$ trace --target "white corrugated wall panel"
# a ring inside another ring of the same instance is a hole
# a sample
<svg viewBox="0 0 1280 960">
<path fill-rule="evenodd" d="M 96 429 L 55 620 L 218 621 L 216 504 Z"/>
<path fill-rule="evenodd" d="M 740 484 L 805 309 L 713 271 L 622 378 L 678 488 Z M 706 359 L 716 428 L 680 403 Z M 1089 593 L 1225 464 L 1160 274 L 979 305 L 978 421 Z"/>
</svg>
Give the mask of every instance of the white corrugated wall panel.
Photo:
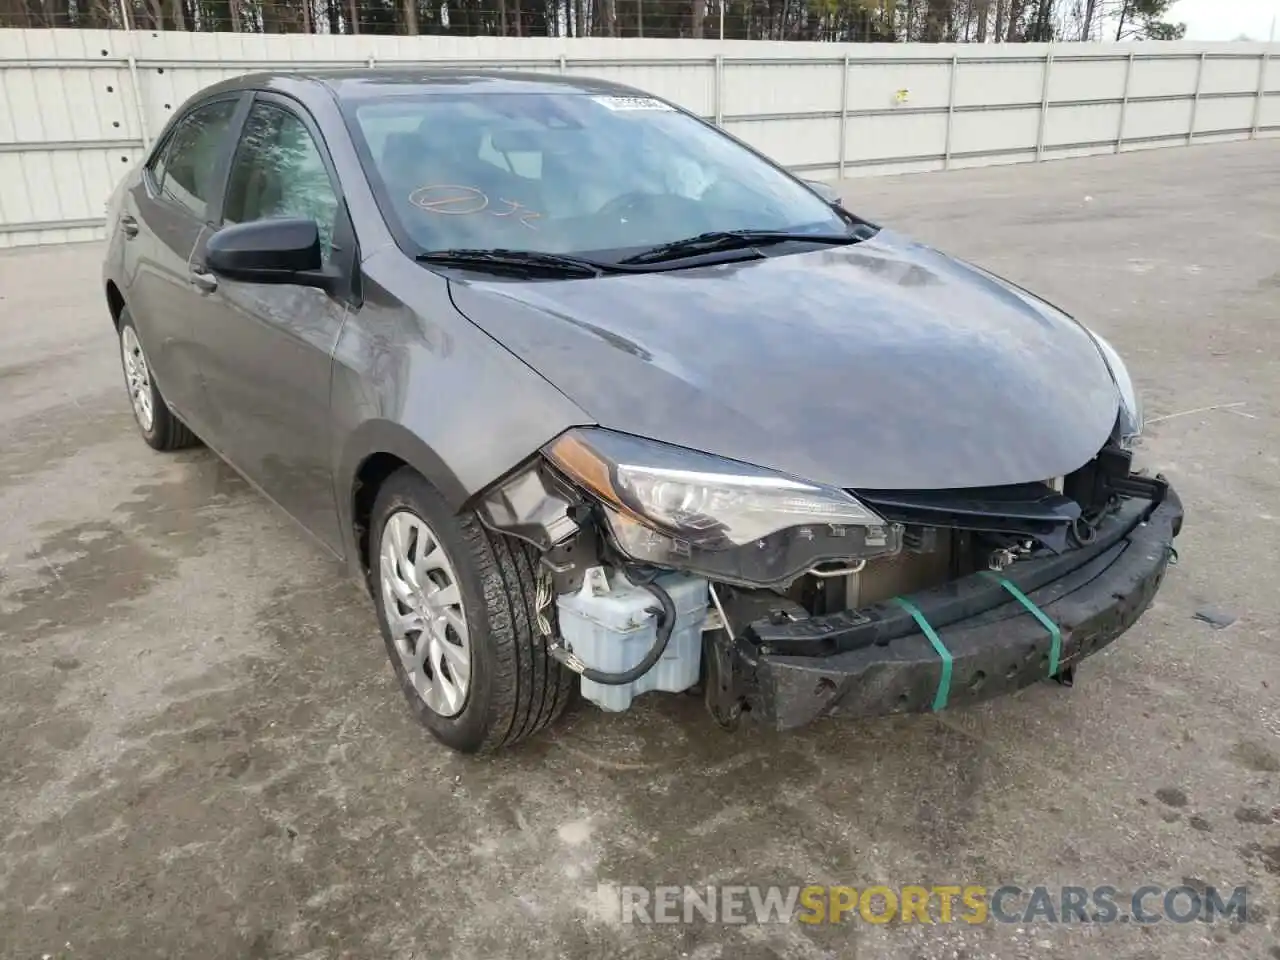
<svg viewBox="0 0 1280 960">
<path fill-rule="evenodd" d="M 110 157 L 135 157 L 141 142 L 135 109 L 124 99 L 132 94 L 122 81 L 124 73 L 113 59 L 112 36 L 106 32 L 44 30 L 36 31 L 0 31 L 0 245 L 13 246 L 91 237 L 94 228 L 70 228 L 70 224 L 100 221 L 104 203 L 119 174 L 111 170 Z"/>
<path fill-rule="evenodd" d="M 140 155 L 137 147 L 122 151 L 108 151 L 100 149 L 70 150 L 40 150 L 0 153 L 0 213 L 5 227 L 30 229 L 40 226 L 52 229 L 70 222 L 99 221 L 103 218 L 106 199 L 128 167 Z M 128 163 L 111 164 L 117 157 L 127 157 Z"/>
<path fill-rule="evenodd" d="M 1195 130 L 1197 138 L 1214 132 L 1239 131 L 1251 128 L 1255 102 L 1253 98 L 1230 97 L 1201 99 L 1197 110 Z"/>
<path fill-rule="evenodd" d="M 1043 151 L 1045 159 L 1066 159 L 1100 155 L 1115 153 L 1114 143 L 1085 146 L 1064 147 L 1060 146 L 1046 146 Z"/>
<path fill-rule="evenodd" d="M 802 166 L 830 163 L 838 148 L 838 119 L 813 118 L 766 121 L 747 121 L 725 122 L 725 129 L 780 164 Z"/>
<path fill-rule="evenodd" d="M 1130 88 L 1130 97 L 1177 96 L 1188 96 L 1194 93 L 1199 62 L 1195 56 L 1175 59 L 1135 59 Z"/>
<path fill-rule="evenodd" d="M 1162 137 L 1186 134 L 1189 128 L 1192 105 L 1191 100 L 1172 100 L 1130 103 L 1126 116 L 1124 135 L 1125 139 L 1136 139 Z"/>
<path fill-rule="evenodd" d="M 1241 139 L 1239 131 L 1225 130 L 1221 131 L 1201 134 L 1197 134 L 1194 139 L 1194 144 L 1198 146 L 1205 144 L 1219 143 L 1235 141 Z"/>
<path fill-rule="evenodd" d="M 1048 93 L 1050 101 L 1069 101 L 1115 99 L 1122 95 L 1125 75 L 1128 65 L 1125 59 L 1113 59 L 1088 61 L 1067 59 L 1057 59 L 1052 66 Z M 1039 99 L 1039 89 L 1031 89 L 1032 99 Z"/>
<path fill-rule="evenodd" d="M 1259 113 L 1259 126 L 1264 128 L 1269 127 L 1280 127 L 1280 92 L 1265 97 Z"/>
<path fill-rule="evenodd" d="M 1120 104 L 1061 105 L 1052 106 L 1047 115 L 1044 138 L 1045 146 L 1089 144 L 1101 141 L 1114 141 L 1117 135 L 1121 109 Z"/>
<path fill-rule="evenodd" d="M 950 169 L 964 169 L 990 166 L 1011 165 L 1026 162 L 1034 157 L 1034 147 L 1018 153 L 1000 154 L 988 157 L 980 156 L 954 157 L 950 164 Z"/>
<path fill-rule="evenodd" d="M 851 111 L 893 108 L 900 106 L 921 107 L 944 107 L 948 104 L 951 68 L 949 64 L 936 63 L 904 64 L 897 63 L 877 64 L 864 62 L 850 65 L 848 83 L 848 107 Z M 905 98 L 899 102 L 898 91 L 906 91 Z"/>
<path fill-rule="evenodd" d="M 1040 102 L 1044 72 L 1044 62 L 980 63 L 969 63 L 962 59 L 958 65 L 955 100 L 957 106 L 1009 104 Z"/>
<path fill-rule="evenodd" d="M 41 245 L 51 245 L 104 240 L 105 232 L 104 226 L 98 225 L 93 227 L 80 227 L 0 232 L 0 249 L 5 249 Z"/>
<path fill-rule="evenodd" d="M 1039 123 L 1039 107 L 1014 110 L 982 111 L 959 113 L 953 118 L 952 141 L 952 152 L 957 154 L 993 152 L 1035 148 Z"/>
<path fill-rule="evenodd" d="M 917 111 L 851 118 L 847 121 L 846 136 L 846 159 L 853 163 L 901 158 L 941 157 L 945 150 L 946 114 Z"/>
<path fill-rule="evenodd" d="M 941 159 L 935 160 L 919 160 L 893 161 L 882 163 L 874 163 L 846 168 L 846 177 L 871 177 L 875 176 L 933 172 L 943 170 L 943 163 Z M 844 194 L 845 200 L 856 213 L 858 209 L 857 195 L 845 189 Z"/>
<path fill-rule="evenodd" d="M 1133 152 L 1142 150 L 1161 149 L 1169 147 L 1172 142 L 1176 142 L 1185 143 L 1185 137 L 1177 141 L 1161 140 L 1125 141 L 1122 147 L 1122 152 Z"/>
<path fill-rule="evenodd" d="M 841 108 L 843 64 L 826 64 L 812 65 L 799 63 L 794 65 L 749 65 L 727 64 L 723 67 L 724 91 L 722 111 L 725 116 L 819 112 L 838 112 Z"/>
<path fill-rule="evenodd" d="M 1201 93 L 1256 93 L 1260 63 L 1258 58 L 1222 59 L 1210 57 L 1205 61 L 1203 74 L 1201 80 Z"/>
</svg>

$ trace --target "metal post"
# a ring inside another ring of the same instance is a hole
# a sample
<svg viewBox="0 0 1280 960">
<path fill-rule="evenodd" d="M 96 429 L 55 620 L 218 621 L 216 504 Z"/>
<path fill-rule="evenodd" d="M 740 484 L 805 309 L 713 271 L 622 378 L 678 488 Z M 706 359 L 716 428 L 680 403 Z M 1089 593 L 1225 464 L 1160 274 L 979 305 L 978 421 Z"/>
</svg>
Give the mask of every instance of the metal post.
<svg viewBox="0 0 1280 960">
<path fill-rule="evenodd" d="M 558 58 L 558 63 L 559 73 L 563 74 L 566 73 L 567 68 L 566 61 L 566 55 L 562 52 Z"/>
<path fill-rule="evenodd" d="M 843 57 L 840 118 L 839 116 L 838 178 L 842 180 L 845 176 L 846 156 L 846 136 L 848 113 L 848 88 L 850 76 L 850 55 L 846 52 Z"/>
<path fill-rule="evenodd" d="M 371 52 L 367 58 L 367 64 L 368 68 L 373 69 L 376 63 L 376 59 L 374 54 Z"/>
<path fill-rule="evenodd" d="M 718 53 L 714 58 L 715 76 L 715 91 L 714 122 L 717 127 L 722 126 L 723 108 L 723 55 Z"/>
<path fill-rule="evenodd" d="M 1045 63 L 1042 82 L 1042 90 L 1041 105 L 1036 144 L 1036 162 L 1043 158 L 1044 142 L 1049 104 L 1050 79 L 1053 60 L 1053 48 L 1051 43 L 1045 57 Z"/>
<path fill-rule="evenodd" d="M 722 42 L 725 38 L 725 13 L 727 0 L 719 0 L 719 38 Z"/>
<path fill-rule="evenodd" d="M 140 80 L 136 55 L 136 36 L 132 28 L 132 20 L 126 0 L 119 0 L 119 8 L 121 13 L 123 30 L 126 32 L 131 51 L 127 57 L 127 63 L 132 91 L 133 106 L 144 151 L 148 150 L 151 143 L 140 85 Z"/>
<path fill-rule="evenodd" d="M 1193 142 L 1197 118 L 1206 53 L 1202 51 L 1199 57 L 1195 89 L 1187 138 L 1187 144 L 1191 146 Z"/>
<path fill-rule="evenodd" d="M 944 170 L 950 167 L 952 148 L 952 136 L 955 105 L 956 85 L 958 69 L 958 55 L 953 54 L 951 58 L 949 85 L 949 94 L 944 145 Z"/>
<path fill-rule="evenodd" d="M 135 54 L 129 53 L 127 60 L 133 94 L 133 101 L 144 151 L 149 149 L 150 140 L 140 85 L 139 72 L 137 68 L 137 60 Z M 130 38 L 131 44 L 135 35 L 131 33 Z"/>
<path fill-rule="evenodd" d="M 1128 56 L 1117 131 L 1115 152 L 1119 154 L 1122 150 L 1123 136 L 1131 85 L 1135 54 L 1131 49 Z"/>
<path fill-rule="evenodd" d="M 1262 108 L 1267 91 L 1267 76 L 1270 57 L 1269 47 L 1263 54 L 1260 61 L 1259 76 L 1251 126 L 1250 139 L 1256 139 L 1259 129 Z"/>
</svg>

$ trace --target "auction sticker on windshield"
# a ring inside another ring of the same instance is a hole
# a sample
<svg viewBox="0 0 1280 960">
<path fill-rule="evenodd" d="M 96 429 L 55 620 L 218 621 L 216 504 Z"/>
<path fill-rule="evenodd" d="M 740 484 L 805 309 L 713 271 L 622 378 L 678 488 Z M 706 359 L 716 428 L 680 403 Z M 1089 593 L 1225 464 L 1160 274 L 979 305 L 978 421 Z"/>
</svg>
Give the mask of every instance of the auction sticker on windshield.
<svg viewBox="0 0 1280 960">
<path fill-rule="evenodd" d="M 591 99 L 613 111 L 644 110 L 674 111 L 673 107 L 656 99 L 647 97 L 611 96 L 596 96 Z"/>
</svg>

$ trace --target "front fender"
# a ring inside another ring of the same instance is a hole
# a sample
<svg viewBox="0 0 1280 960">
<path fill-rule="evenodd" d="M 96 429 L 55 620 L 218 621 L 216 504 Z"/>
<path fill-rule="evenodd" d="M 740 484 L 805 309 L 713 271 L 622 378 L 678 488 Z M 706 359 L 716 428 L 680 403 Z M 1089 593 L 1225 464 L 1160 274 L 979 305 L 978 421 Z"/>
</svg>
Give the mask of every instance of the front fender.
<svg viewBox="0 0 1280 960">
<path fill-rule="evenodd" d="M 418 436 L 401 424 L 386 420 L 370 420 L 357 427 L 347 439 L 342 449 L 336 478 L 339 521 L 343 536 L 343 551 L 351 573 L 359 579 L 364 575 L 362 552 L 356 525 L 356 500 L 359 490 L 358 478 L 371 458 L 388 455 L 402 461 L 424 476 L 445 498 L 451 505 L 459 506 L 466 500 L 468 492 L 462 482 L 437 453 Z"/>
<path fill-rule="evenodd" d="M 419 471 L 457 512 L 466 509 L 471 499 L 522 463 L 569 427 L 590 423 L 592 419 L 541 376 L 460 313 L 451 300 L 448 282 L 392 249 L 373 256 L 363 263 L 365 301 L 360 309 L 349 314 L 335 348 L 330 398 L 335 490 L 345 550 L 353 571 L 362 575 L 355 487 L 362 466 L 373 455 L 388 454 Z"/>
</svg>

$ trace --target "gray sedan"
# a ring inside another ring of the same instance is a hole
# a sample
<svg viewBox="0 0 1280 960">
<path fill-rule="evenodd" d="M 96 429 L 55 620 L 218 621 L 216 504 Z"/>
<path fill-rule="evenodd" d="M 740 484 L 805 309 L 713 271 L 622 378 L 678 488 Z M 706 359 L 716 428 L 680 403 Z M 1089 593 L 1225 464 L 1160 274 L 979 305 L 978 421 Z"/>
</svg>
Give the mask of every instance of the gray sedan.
<svg viewBox="0 0 1280 960">
<path fill-rule="evenodd" d="M 792 728 L 819 717 L 946 709 L 1048 678 L 1070 685 L 1076 664 L 1126 631 L 1149 605 L 1171 561 L 1183 510 L 1166 480 L 1133 467 L 1142 407 L 1120 356 L 1088 327 L 1015 285 L 860 218 L 824 187 L 801 181 L 727 134 L 657 97 L 601 81 L 515 74 L 418 70 L 246 76 L 210 87 L 186 102 L 110 200 L 104 288 L 140 433 L 158 451 L 205 442 L 340 558 L 370 591 L 394 672 L 413 712 L 445 745 L 471 753 L 513 744 L 554 722 L 574 693 L 611 712 L 652 691 L 701 693 L 714 723 Z"/>
</svg>

